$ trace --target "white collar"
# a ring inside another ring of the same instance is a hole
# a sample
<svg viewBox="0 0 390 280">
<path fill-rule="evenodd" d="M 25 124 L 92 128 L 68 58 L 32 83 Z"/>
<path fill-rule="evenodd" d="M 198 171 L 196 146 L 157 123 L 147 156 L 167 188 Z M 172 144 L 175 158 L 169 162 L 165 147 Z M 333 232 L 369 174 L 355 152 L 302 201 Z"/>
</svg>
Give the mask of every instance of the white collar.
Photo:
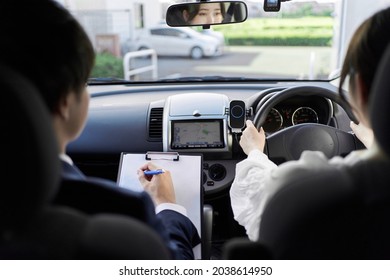
<svg viewBox="0 0 390 280">
<path fill-rule="evenodd" d="M 59 156 L 61 160 L 65 161 L 66 162 L 71 165 L 73 165 L 73 161 L 72 160 L 68 155 L 64 154 L 60 154 Z"/>
</svg>

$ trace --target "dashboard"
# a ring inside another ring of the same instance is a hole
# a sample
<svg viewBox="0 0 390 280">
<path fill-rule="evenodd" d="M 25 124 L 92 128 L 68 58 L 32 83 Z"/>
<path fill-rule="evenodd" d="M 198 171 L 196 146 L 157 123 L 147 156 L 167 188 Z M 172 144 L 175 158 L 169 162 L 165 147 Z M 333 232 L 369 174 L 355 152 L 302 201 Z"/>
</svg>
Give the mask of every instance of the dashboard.
<svg viewBox="0 0 390 280">
<path fill-rule="evenodd" d="M 203 155 L 203 171 L 202 178 L 205 196 L 212 196 L 227 192 L 235 176 L 235 165 L 246 157 L 239 145 L 241 130 L 235 131 L 230 127 L 229 105 L 233 101 L 242 101 L 245 105 L 245 118 L 253 119 L 261 104 L 283 89 L 297 86 L 299 93 L 277 103 L 269 110 L 263 126 L 269 138 L 293 127 L 308 123 L 313 123 L 348 132 L 349 128 L 349 118 L 343 108 L 328 98 L 307 92 L 307 86 L 324 89 L 337 95 L 337 88 L 328 82 L 295 83 L 279 83 L 203 84 L 185 85 L 181 84 L 157 85 L 98 85 L 89 87 L 91 97 L 89 116 L 86 126 L 81 136 L 68 146 L 68 153 L 85 173 L 117 181 L 119 159 L 122 152 L 141 153 L 152 151 L 176 152 L 186 154 L 196 153 Z M 279 155 L 273 160 L 278 164 L 289 159 L 281 160 Z M 272 161 L 274 157 L 269 152 L 269 156 Z M 279 143 L 276 145 L 287 146 Z"/>
</svg>

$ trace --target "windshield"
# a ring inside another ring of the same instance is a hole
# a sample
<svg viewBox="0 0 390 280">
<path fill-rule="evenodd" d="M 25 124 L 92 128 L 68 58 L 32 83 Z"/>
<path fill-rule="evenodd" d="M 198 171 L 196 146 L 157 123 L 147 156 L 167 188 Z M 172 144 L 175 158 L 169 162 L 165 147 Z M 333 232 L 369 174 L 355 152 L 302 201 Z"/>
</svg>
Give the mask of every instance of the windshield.
<svg viewBox="0 0 390 280">
<path fill-rule="evenodd" d="M 94 81 L 113 81 L 117 79 L 133 81 L 177 80 L 218 79 L 263 79 L 316 80 L 329 80 L 339 69 L 347 34 L 341 30 L 347 14 L 342 0 L 295 0 L 281 3 L 280 12 L 264 12 L 263 1 L 242 1 L 247 5 L 248 17 L 243 23 L 215 25 L 205 30 L 201 26 L 191 27 L 171 27 L 165 24 L 166 12 L 170 5 L 187 1 L 149 0 L 98 1 L 80 0 L 58 0 L 73 13 L 86 30 L 94 45 L 97 53 L 96 64 L 91 75 Z"/>
</svg>

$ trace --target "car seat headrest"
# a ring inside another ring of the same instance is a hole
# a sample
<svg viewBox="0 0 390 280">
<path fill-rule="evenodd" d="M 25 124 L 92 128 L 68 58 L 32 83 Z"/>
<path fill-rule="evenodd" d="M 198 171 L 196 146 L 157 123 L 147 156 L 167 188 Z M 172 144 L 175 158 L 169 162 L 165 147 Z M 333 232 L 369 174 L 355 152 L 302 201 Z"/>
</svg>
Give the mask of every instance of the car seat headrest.
<svg viewBox="0 0 390 280">
<path fill-rule="evenodd" d="M 24 224 L 43 208 L 48 201 L 53 197 L 59 185 L 60 171 L 58 151 L 50 115 L 34 86 L 27 80 L 16 72 L 4 65 L 0 65 L 0 88 L 3 106 L 0 114 L 3 148 L 2 162 L 4 167 L 0 193 L 0 232 L 18 227 Z"/>
<path fill-rule="evenodd" d="M 390 155 L 390 43 L 382 57 L 381 62 L 377 70 L 372 88 L 372 93 L 370 99 L 370 106 L 369 108 L 371 124 L 377 141 L 381 148 L 385 151 L 387 155 Z"/>
</svg>

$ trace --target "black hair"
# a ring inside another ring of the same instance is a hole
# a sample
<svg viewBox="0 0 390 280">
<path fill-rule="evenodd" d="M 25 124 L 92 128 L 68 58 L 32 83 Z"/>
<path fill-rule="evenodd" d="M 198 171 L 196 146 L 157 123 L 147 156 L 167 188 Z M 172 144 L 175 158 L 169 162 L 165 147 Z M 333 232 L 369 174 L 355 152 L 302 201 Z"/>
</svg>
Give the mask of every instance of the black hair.
<svg viewBox="0 0 390 280">
<path fill-rule="evenodd" d="M 375 74 L 380 61 L 385 50 L 390 41 L 390 7 L 389 7 L 376 13 L 361 24 L 355 32 L 350 41 L 349 46 L 341 70 L 339 92 L 341 97 L 346 100 L 342 87 L 348 77 L 350 77 L 350 85 L 353 85 L 354 78 L 356 73 L 359 73 L 365 86 L 365 98 L 368 103 L 368 101 Z"/>
<path fill-rule="evenodd" d="M 5 64 L 27 77 L 37 88 L 51 112 L 58 110 L 59 101 L 73 90 L 76 94 L 81 94 L 94 65 L 95 55 L 92 43 L 85 31 L 72 14 L 60 4 L 52 0 L 18 0 L 0 0 L 0 8 L 2 15 L 0 19 L 0 26 L 2 26 L 2 42 L 0 46 L 0 62 Z"/>
</svg>

